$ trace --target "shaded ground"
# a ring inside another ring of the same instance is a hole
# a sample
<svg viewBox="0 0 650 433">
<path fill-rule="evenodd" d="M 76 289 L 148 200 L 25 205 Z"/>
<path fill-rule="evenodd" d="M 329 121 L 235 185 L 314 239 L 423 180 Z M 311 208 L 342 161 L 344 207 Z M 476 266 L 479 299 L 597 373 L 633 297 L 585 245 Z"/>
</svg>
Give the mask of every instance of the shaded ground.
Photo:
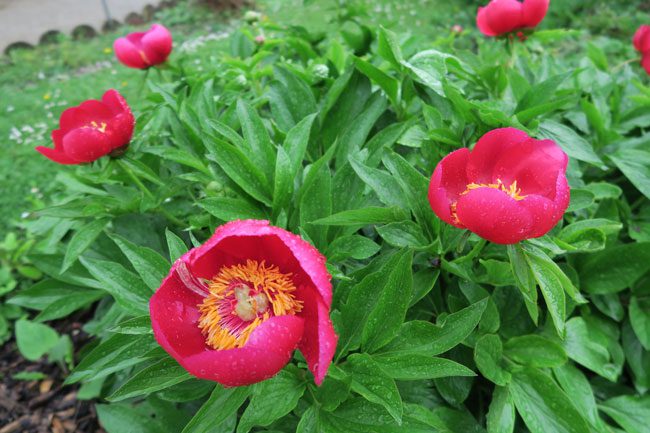
<svg viewBox="0 0 650 433">
<path fill-rule="evenodd" d="M 67 373 L 57 363 L 48 363 L 45 358 L 34 362 L 25 360 L 17 350 L 15 340 L 12 339 L 0 348 L 0 433 L 28 432 L 39 433 L 43 432 L 62 433 L 76 432 L 80 433 L 105 432 L 99 427 L 93 401 L 81 401 L 77 399 L 78 386 L 61 386 Z M 58 332 L 70 334 L 76 349 L 82 346 L 88 337 L 81 329 L 81 322 L 60 322 Z M 43 377 L 37 380 L 20 380 L 13 377 L 19 373 L 28 373 L 35 374 L 42 373 Z"/>
</svg>

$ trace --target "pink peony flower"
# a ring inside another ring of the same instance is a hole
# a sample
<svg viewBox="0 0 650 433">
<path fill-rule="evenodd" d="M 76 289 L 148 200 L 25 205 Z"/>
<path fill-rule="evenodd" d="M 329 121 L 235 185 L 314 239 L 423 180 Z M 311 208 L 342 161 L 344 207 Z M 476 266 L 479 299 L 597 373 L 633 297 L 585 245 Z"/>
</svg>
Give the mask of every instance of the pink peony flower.
<svg viewBox="0 0 650 433">
<path fill-rule="evenodd" d="M 141 69 L 145 69 L 165 62 L 172 50 L 172 36 L 168 29 L 159 24 L 153 24 L 150 30 L 143 32 L 136 32 L 128 34 L 126 37 L 121 37 L 115 40 L 113 47 L 117 58 L 121 63 L 128 67 Z"/>
<path fill-rule="evenodd" d="M 549 6 L 550 0 L 523 0 L 523 2 L 516 0 L 491 0 L 486 7 L 479 7 L 476 20 L 479 29 L 485 36 L 499 36 L 519 29 L 530 28 L 534 28 L 542 21 L 546 14 Z"/>
</svg>

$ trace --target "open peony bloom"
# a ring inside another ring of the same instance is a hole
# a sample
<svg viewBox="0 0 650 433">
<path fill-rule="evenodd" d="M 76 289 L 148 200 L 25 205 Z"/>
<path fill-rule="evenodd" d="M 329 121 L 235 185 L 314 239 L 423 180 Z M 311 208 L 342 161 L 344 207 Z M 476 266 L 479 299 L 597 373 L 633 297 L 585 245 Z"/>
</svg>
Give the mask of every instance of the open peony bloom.
<svg viewBox="0 0 650 433">
<path fill-rule="evenodd" d="M 114 45 L 115 54 L 118 60 L 127 67 L 145 69 L 165 62 L 172 50 L 172 36 L 168 29 L 159 24 L 153 24 L 150 30 L 143 32 L 136 32 L 128 34 L 126 37 L 121 37 L 115 40 Z"/>
<path fill-rule="evenodd" d="M 523 2 L 516 0 L 491 0 L 486 7 L 478 7 L 477 20 L 477 26 L 482 33 L 487 36 L 499 36 L 517 30 L 527 28 L 534 28 L 542 21 L 546 14 L 549 6 L 550 0 L 523 0 Z"/>
<path fill-rule="evenodd" d="M 569 188 L 565 174 L 569 158 L 553 140 L 537 140 L 530 137 L 524 132 L 513 128 L 502 128 L 490 131 L 479 139 L 472 151 L 466 148 L 454 151 L 441 160 L 435 169 L 430 182 L 428 196 L 431 207 L 439 218 L 459 228 L 465 228 L 490 241 L 500 244 L 513 244 L 525 239 L 543 236 L 560 221 L 569 203 Z"/>
<path fill-rule="evenodd" d="M 650 75 L 650 25 L 643 25 L 638 28 L 633 38 L 633 43 L 636 50 L 640 52 L 642 56 L 641 63 L 646 72 Z"/>
<path fill-rule="evenodd" d="M 95 100 L 88 100 L 77 106 L 66 109 L 62 114 L 59 121 L 59 129 L 54 130 L 51 135 L 54 143 L 54 148 L 39 146 L 35 149 L 51 160 L 61 164 L 78 164 L 92 162 L 107 154 L 122 152 L 128 145 L 132 136 L 135 123 L 134 117 L 124 98 L 115 90 L 111 89 L 104 93 L 101 101 Z"/>
<path fill-rule="evenodd" d="M 331 278 L 325 267 L 325 258 L 313 247 L 298 236 L 280 228 L 271 226 L 264 220 L 232 221 L 219 227 L 211 238 L 200 247 L 192 249 L 177 261 L 150 301 L 150 313 L 155 337 L 161 346 L 194 376 L 218 382 L 225 386 L 242 386 L 262 381 L 277 374 L 291 359 L 294 349 L 298 348 L 304 356 L 317 384 L 322 383 L 334 354 L 337 340 L 329 315 L 332 296 Z"/>
</svg>

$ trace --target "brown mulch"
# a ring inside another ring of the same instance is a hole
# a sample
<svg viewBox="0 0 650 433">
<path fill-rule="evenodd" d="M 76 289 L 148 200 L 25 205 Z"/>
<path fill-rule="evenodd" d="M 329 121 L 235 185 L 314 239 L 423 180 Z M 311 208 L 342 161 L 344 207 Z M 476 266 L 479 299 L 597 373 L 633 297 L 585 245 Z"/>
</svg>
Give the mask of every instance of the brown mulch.
<svg viewBox="0 0 650 433">
<path fill-rule="evenodd" d="M 0 348 L 0 433 L 106 433 L 99 426 L 93 402 L 76 400 L 78 385 L 62 387 L 67 372 L 55 363 L 48 363 L 45 357 L 38 361 L 29 361 L 23 358 L 17 349 L 15 341 L 12 339 Z M 54 326 L 61 332 L 69 334 L 72 338 L 75 350 L 82 346 L 87 337 L 80 329 L 80 323 L 74 322 L 69 324 L 63 323 Z M 46 377 L 39 380 L 17 380 L 12 376 L 20 372 L 40 372 Z"/>
</svg>

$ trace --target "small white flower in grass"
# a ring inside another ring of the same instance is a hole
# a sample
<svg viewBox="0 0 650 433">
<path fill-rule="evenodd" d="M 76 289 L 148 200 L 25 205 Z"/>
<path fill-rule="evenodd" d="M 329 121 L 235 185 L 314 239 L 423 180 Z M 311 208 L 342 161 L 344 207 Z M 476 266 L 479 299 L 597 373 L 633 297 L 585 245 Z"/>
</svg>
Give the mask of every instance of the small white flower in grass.
<svg viewBox="0 0 650 433">
<path fill-rule="evenodd" d="M 30 216 L 30 212 L 22 212 L 20 216 L 22 218 L 20 219 L 25 219 L 29 217 Z"/>
</svg>

